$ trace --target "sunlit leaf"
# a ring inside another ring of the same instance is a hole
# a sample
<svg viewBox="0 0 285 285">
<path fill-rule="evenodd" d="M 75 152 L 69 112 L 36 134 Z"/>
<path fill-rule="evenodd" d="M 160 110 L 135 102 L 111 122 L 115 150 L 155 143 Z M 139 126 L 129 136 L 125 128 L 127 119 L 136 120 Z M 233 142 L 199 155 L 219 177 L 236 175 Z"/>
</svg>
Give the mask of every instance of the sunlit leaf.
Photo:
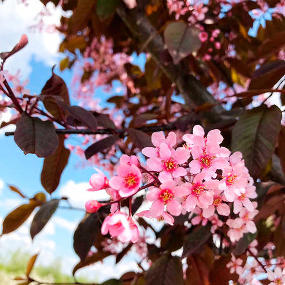
<svg viewBox="0 0 285 285">
<path fill-rule="evenodd" d="M 6 216 L 3 222 L 3 225 L 2 234 L 6 234 L 11 232 L 15 230 L 19 227 L 26 221 L 33 211 L 39 204 L 34 202 L 35 203 L 24 204 L 18 207 Z"/>
<path fill-rule="evenodd" d="M 30 259 L 29 259 L 26 270 L 26 275 L 28 278 L 33 268 L 38 256 L 38 254 L 33 255 Z"/>
<path fill-rule="evenodd" d="M 164 32 L 164 37 L 168 50 L 172 57 L 175 64 L 177 64 L 180 60 L 189 55 L 193 52 L 198 50 L 200 48 L 201 44 L 199 37 L 199 31 L 194 27 L 192 27 L 187 24 L 183 22 L 170 22 L 167 26 Z"/>
</svg>

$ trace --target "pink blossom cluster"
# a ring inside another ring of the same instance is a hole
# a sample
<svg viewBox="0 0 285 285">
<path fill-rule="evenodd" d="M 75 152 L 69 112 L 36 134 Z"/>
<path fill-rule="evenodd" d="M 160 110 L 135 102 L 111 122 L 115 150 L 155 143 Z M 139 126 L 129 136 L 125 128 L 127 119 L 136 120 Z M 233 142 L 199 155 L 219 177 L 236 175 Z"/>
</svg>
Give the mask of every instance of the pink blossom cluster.
<svg viewBox="0 0 285 285">
<path fill-rule="evenodd" d="M 192 1 L 186 0 L 188 1 L 178 0 L 167 0 L 167 4 L 169 11 L 170 14 L 175 14 L 175 19 L 177 20 L 182 16 L 187 14 L 188 18 L 188 22 L 192 24 L 196 24 L 198 20 L 199 21 L 203 21 L 205 18 L 205 14 L 207 13 L 208 9 L 204 4 L 202 1 Z"/>
<path fill-rule="evenodd" d="M 96 88 L 104 86 L 106 93 L 112 89 L 112 81 L 117 79 L 133 93 L 137 92 L 133 82 L 129 77 L 124 66 L 127 63 L 131 62 L 131 57 L 124 53 L 114 53 L 113 48 L 113 39 L 108 39 L 102 36 L 100 39 L 94 38 L 91 44 L 86 49 L 83 55 L 84 57 L 77 67 L 78 72 L 74 75 L 72 84 L 73 84 L 74 93 L 75 97 L 85 100 L 87 104 L 93 101 L 89 99 L 95 94 Z M 90 78 L 82 82 L 81 78 L 84 73 L 94 73 Z"/>
<path fill-rule="evenodd" d="M 171 225 L 175 222 L 173 217 L 188 213 L 193 225 L 200 224 L 204 225 L 211 222 L 213 234 L 217 228 L 223 228 L 232 242 L 239 240 L 247 232 L 255 233 L 256 229 L 253 219 L 257 212 L 257 203 L 252 201 L 257 195 L 253 182 L 242 158 L 242 154 L 238 152 L 232 153 L 226 148 L 221 145 L 223 138 L 219 130 L 211 130 L 206 136 L 203 127 L 196 125 L 193 129 L 193 133 L 183 135 L 184 146 L 180 143 L 177 147 L 177 135 L 171 131 L 166 137 L 163 132 L 157 132 L 152 134 L 153 147 L 146 147 L 142 151 L 146 158 L 146 165 L 141 164 L 137 156 L 122 155 L 116 169 L 117 174 L 109 179 L 102 173 L 95 174 L 90 178 L 91 191 L 105 190 L 111 196 L 111 214 L 103 221 L 102 234 L 109 232 L 112 236 L 125 241 L 135 241 L 139 239 L 139 232 L 134 220 L 131 215 L 131 208 L 128 216 L 120 206 L 120 200 L 129 199 L 130 203 L 133 196 L 142 190 L 146 190 L 146 201 L 150 205 L 149 209 L 139 212 L 137 216 L 162 220 Z M 87 212 L 96 212 L 103 204 L 88 201 L 86 206 Z"/>
<path fill-rule="evenodd" d="M 257 247 L 258 243 L 255 239 L 249 246 L 246 253 L 247 257 L 245 258 L 237 257 L 232 254 L 231 261 L 227 264 L 227 268 L 229 268 L 231 274 L 235 273 L 239 276 L 238 283 L 242 285 L 251 284 L 259 285 L 264 284 L 259 280 L 269 280 L 266 284 L 273 285 L 281 285 L 285 284 L 285 261 L 284 257 L 273 258 L 272 253 L 274 246 L 271 242 L 264 247 L 265 252 L 271 257 L 267 262 L 263 257 L 257 257 L 258 252 Z"/>
</svg>

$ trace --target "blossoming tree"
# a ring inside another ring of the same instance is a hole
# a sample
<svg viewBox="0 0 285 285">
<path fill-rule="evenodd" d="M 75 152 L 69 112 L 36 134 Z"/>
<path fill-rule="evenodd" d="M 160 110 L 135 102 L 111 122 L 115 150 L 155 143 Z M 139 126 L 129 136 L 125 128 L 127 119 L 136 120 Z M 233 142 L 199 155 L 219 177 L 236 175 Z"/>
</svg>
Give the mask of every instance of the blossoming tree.
<svg viewBox="0 0 285 285">
<path fill-rule="evenodd" d="M 2 59 L 0 77 L 1 109 L 13 108 L 13 117 L 10 122 L 3 122 L 1 127 L 11 124 L 16 125 L 16 130 L 5 134 L 14 136 L 15 142 L 24 153 L 29 153 L 45 158 L 40 180 L 45 191 L 28 198 L 13 186 L 9 187 L 28 201 L 11 212 L 3 221 L 3 235 L 14 231 L 35 211 L 30 231 L 32 240 L 42 230 L 58 207 L 68 203 L 67 197 L 55 199 L 50 195 L 56 191 L 62 173 L 68 162 L 70 152 L 76 153 L 99 170 L 90 177 L 90 191 L 94 191 L 94 200 L 86 201 L 86 214 L 74 233 L 74 250 L 81 260 L 74 266 L 73 275 L 82 268 L 100 261 L 109 256 L 115 256 L 117 264 L 130 252 L 136 254 L 137 272 L 127 272 L 119 280 L 112 279 L 102 284 L 157 284 L 161 285 L 240 284 L 285 284 L 284 236 L 285 130 L 282 121 L 284 98 L 284 84 L 285 4 L 283 0 L 236 1 L 128 0 L 41 0 L 44 9 L 52 3 L 70 14 L 61 18 L 61 25 L 56 29 L 65 36 L 58 50 L 67 56 L 60 62 L 60 70 L 73 69 L 72 86 L 68 87 L 54 70 L 39 95 L 31 95 L 17 78 L 5 70 L 5 62 L 29 43 L 25 34 L 11 51 L 0 53 Z M 27 284 L 42 284 L 40 280 L 35 280 L 29 275 L 37 256 L 33 256 L 27 268 L 27 277 L 20 279 Z M 100 87 L 108 95 L 104 109 L 95 97 Z M 105 191 L 110 197 L 108 201 L 95 200 L 97 191 Z M 79 136 L 81 145 L 69 145 L 69 136 Z M 69 101 L 69 88 L 80 106 L 72 106 Z"/>
</svg>

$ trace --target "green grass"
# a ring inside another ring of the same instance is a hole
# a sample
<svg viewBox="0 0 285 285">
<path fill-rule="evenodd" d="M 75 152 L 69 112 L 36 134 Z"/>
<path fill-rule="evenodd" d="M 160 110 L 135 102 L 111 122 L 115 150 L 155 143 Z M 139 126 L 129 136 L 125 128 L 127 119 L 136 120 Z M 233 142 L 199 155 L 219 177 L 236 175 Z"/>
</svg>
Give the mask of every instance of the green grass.
<svg viewBox="0 0 285 285">
<path fill-rule="evenodd" d="M 0 256 L 0 285 L 13 285 L 18 283 L 13 281 L 13 277 L 20 276 L 24 277 L 27 265 L 30 255 L 22 250 L 17 250 L 17 251 L 7 254 Z M 62 269 L 62 263 L 60 259 L 56 259 L 49 266 L 35 265 L 30 276 L 38 280 L 52 282 L 73 282 L 74 280 L 72 277 L 64 273 Z M 78 281 L 85 282 L 92 282 L 87 277 L 82 276 L 78 278 Z"/>
</svg>

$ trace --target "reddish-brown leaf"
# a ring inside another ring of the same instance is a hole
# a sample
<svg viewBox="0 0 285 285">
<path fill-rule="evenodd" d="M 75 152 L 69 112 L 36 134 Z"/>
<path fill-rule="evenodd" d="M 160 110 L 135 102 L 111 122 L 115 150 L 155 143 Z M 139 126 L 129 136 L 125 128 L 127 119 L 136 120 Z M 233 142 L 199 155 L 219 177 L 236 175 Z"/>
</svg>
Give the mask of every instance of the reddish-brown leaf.
<svg viewBox="0 0 285 285">
<path fill-rule="evenodd" d="M 47 192 L 51 194 L 53 192 L 54 192 L 59 184 L 62 173 L 68 162 L 69 157 L 70 153 L 70 150 L 65 148 L 64 143 L 64 136 L 60 134 L 59 138 L 59 142 L 58 147 L 55 153 L 45 158 L 44 161 L 42 170 L 41 175 L 41 183 Z"/>
<path fill-rule="evenodd" d="M 24 204 L 18 207 L 6 216 L 3 222 L 3 225 L 2 234 L 7 234 L 15 230 L 19 227 L 26 221 L 33 211 L 39 204 L 35 202 L 32 202 L 28 204 Z"/>
</svg>

